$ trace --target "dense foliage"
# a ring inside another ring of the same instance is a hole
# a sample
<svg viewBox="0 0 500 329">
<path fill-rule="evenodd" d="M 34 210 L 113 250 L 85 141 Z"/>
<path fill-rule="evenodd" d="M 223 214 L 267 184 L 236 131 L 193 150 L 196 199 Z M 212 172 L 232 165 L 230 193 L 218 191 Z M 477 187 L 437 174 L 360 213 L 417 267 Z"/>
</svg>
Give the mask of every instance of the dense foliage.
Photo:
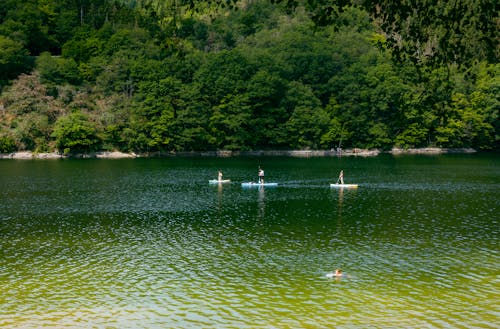
<svg viewBox="0 0 500 329">
<path fill-rule="evenodd" d="M 288 1 L 229 1 L 235 8 L 223 8 L 220 1 L 142 0 L 2 0 L 0 8 L 0 152 L 27 150 L 43 152 L 55 149 L 67 153 L 115 150 L 142 152 L 164 152 L 197 150 L 302 149 L 327 149 L 338 147 L 380 148 L 437 146 L 452 147 L 497 148 L 499 139 L 500 69 L 498 62 L 498 44 L 491 44 L 488 29 L 483 34 L 486 44 L 477 39 L 479 31 L 466 21 L 453 26 L 452 32 L 442 31 L 433 22 L 432 31 L 441 31 L 449 39 L 441 48 L 434 42 L 424 57 L 411 56 L 421 44 L 410 36 L 398 45 L 380 28 L 396 9 L 390 8 L 382 18 L 374 13 L 361 6 L 345 6 L 328 17 L 330 25 L 318 26 L 322 18 L 317 7 L 290 6 Z M 459 7 L 464 17 L 477 23 L 478 16 L 490 3 L 482 0 L 477 6 Z M 428 15 L 447 10 L 443 1 L 434 1 Z M 449 52 L 459 43 L 468 47 L 459 53 Z M 471 33 L 456 41 L 463 25 Z M 405 35 L 399 30 L 390 35 Z M 419 20 L 420 28 L 427 23 Z"/>
<path fill-rule="evenodd" d="M 318 25 L 338 25 L 338 18 L 345 9 L 353 6 L 361 8 L 367 12 L 373 20 L 374 26 L 383 34 L 387 47 L 394 59 L 401 61 L 407 59 L 418 65 L 424 64 L 434 66 L 446 64 L 452 62 L 461 65 L 469 65 L 478 60 L 484 60 L 497 61 L 500 52 L 498 34 L 500 14 L 500 2 L 489 0 L 428 0 L 424 1 L 404 0 L 397 1 L 377 0 L 271 0 L 276 3 L 284 3 L 287 8 L 295 8 L 301 5 L 305 6 L 313 21 Z M 236 4 L 238 0 L 207 0 L 210 2 Z"/>
</svg>

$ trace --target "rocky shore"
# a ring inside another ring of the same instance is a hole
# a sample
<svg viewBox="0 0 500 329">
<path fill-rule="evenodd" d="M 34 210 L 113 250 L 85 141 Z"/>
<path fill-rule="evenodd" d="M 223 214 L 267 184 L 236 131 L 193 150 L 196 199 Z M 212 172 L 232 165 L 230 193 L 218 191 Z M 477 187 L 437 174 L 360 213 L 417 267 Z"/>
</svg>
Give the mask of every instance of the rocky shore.
<svg viewBox="0 0 500 329">
<path fill-rule="evenodd" d="M 478 152 L 474 149 L 470 148 L 423 148 L 409 149 L 405 149 L 393 148 L 389 153 L 397 155 L 398 154 L 431 154 L 429 155 L 436 154 L 459 153 L 474 153 Z"/>
<path fill-rule="evenodd" d="M 117 151 L 72 155 L 64 155 L 58 152 L 44 153 L 35 153 L 27 151 L 17 152 L 6 154 L 0 154 L 0 159 L 21 159 L 25 160 L 36 159 L 52 159 L 75 158 L 121 159 L 126 158 L 153 157 L 192 156 L 221 157 L 250 156 L 282 156 L 306 158 L 311 157 L 355 156 L 367 157 L 374 156 L 381 154 L 391 154 L 395 155 L 410 154 L 422 154 L 433 155 L 453 153 L 475 153 L 476 150 L 468 148 L 453 149 L 441 148 L 429 148 L 403 149 L 395 148 L 389 151 L 372 150 L 353 148 L 354 149 L 320 150 L 285 150 L 247 151 L 217 151 L 195 152 L 157 153 L 141 154 L 129 153 L 125 153 Z"/>
<path fill-rule="evenodd" d="M 0 154 L 0 159 L 18 159 L 22 160 L 39 159 L 52 159 L 75 158 L 98 158 L 111 159 L 134 158 L 138 156 L 133 153 L 125 153 L 116 151 L 110 152 L 99 152 L 87 154 L 81 154 L 68 156 L 57 152 L 43 153 L 37 153 L 26 151 L 21 152 L 16 152 L 8 154 Z"/>
</svg>

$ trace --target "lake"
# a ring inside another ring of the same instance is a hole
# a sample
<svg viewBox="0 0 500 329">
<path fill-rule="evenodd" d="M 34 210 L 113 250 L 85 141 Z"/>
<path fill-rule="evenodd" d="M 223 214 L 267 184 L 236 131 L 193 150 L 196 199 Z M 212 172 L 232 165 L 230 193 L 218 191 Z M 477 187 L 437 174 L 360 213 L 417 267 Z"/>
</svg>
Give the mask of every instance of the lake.
<svg viewBox="0 0 500 329">
<path fill-rule="evenodd" d="M 326 158 L 247 157 L 225 158 L 199 158 L 31 160 L 0 160 L 0 328 L 62 327 L 67 328 L 457 328 L 497 328 L 500 321 L 500 252 L 499 247 L 500 159 L 497 154 L 455 154 L 434 156 L 416 155 Z M 267 182 L 278 182 L 278 187 L 242 188 L 241 182 L 256 181 L 259 164 L 265 170 Z M 360 184 L 358 189 L 333 189 L 328 185 L 335 182 L 342 168 L 346 183 Z M 219 168 L 231 184 L 209 185 L 207 180 L 216 178 Z M 345 276 L 332 279 L 325 275 L 340 267 Z"/>
</svg>

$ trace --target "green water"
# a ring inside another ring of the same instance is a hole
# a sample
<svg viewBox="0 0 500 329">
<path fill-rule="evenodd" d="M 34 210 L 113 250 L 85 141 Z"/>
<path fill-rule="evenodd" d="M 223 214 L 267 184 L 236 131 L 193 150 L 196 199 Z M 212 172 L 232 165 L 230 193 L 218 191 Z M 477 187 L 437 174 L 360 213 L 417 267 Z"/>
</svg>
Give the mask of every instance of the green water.
<svg viewBox="0 0 500 329">
<path fill-rule="evenodd" d="M 470 155 L 414 156 L 363 158 L 175 158 L 169 159 L 0 161 L 0 328 L 6 328 L 432 328 L 497 328 L 500 321 L 500 253 L 499 248 L 500 160 L 497 155 Z M 265 169 L 267 182 L 279 182 L 279 187 L 243 189 L 240 182 L 256 180 L 258 164 Z M 329 188 L 342 168 L 346 183 L 358 183 L 360 188 L 339 190 Z M 220 186 L 208 184 L 208 180 L 216 178 L 219 168 L 233 183 Z M 341 267 L 346 276 L 330 280 L 325 274 Z"/>
</svg>

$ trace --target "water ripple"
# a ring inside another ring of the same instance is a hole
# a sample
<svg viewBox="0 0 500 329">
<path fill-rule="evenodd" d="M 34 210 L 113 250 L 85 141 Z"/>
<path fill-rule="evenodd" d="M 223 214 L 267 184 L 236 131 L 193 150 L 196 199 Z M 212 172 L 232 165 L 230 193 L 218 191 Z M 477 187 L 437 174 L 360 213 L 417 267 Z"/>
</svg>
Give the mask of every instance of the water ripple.
<svg viewBox="0 0 500 329">
<path fill-rule="evenodd" d="M 500 263 L 498 213 L 498 171 L 481 171 L 484 188 L 479 188 L 457 173 L 450 174 L 448 164 L 440 171 L 410 165 L 405 172 L 392 171 L 392 183 L 386 182 L 387 175 L 376 176 L 381 167 L 368 165 L 373 160 L 357 159 L 348 160 L 358 180 L 367 182 L 355 190 L 331 190 L 327 185 L 336 170 L 336 159 L 302 163 L 291 169 L 288 161 L 276 160 L 275 179 L 284 183 L 275 189 L 242 189 L 236 184 L 222 187 L 206 185 L 206 179 L 222 164 L 236 163 L 225 173 L 236 181 L 248 179 L 248 160 L 232 160 L 228 162 L 194 161 L 123 161 L 123 168 L 103 162 L 41 164 L 42 169 L 25 162 L 28 171 L 15 171 L 17 180 L 0 179 L 10 191 L 0 193 L 0 328 L 84 327 L 151 328 L 445 328 L 496 327 L 499 320 L 500 275 L 497 268 Z M 347 276 L 330 280 L 325 274 L 341 267 Z"/>
</svg>

